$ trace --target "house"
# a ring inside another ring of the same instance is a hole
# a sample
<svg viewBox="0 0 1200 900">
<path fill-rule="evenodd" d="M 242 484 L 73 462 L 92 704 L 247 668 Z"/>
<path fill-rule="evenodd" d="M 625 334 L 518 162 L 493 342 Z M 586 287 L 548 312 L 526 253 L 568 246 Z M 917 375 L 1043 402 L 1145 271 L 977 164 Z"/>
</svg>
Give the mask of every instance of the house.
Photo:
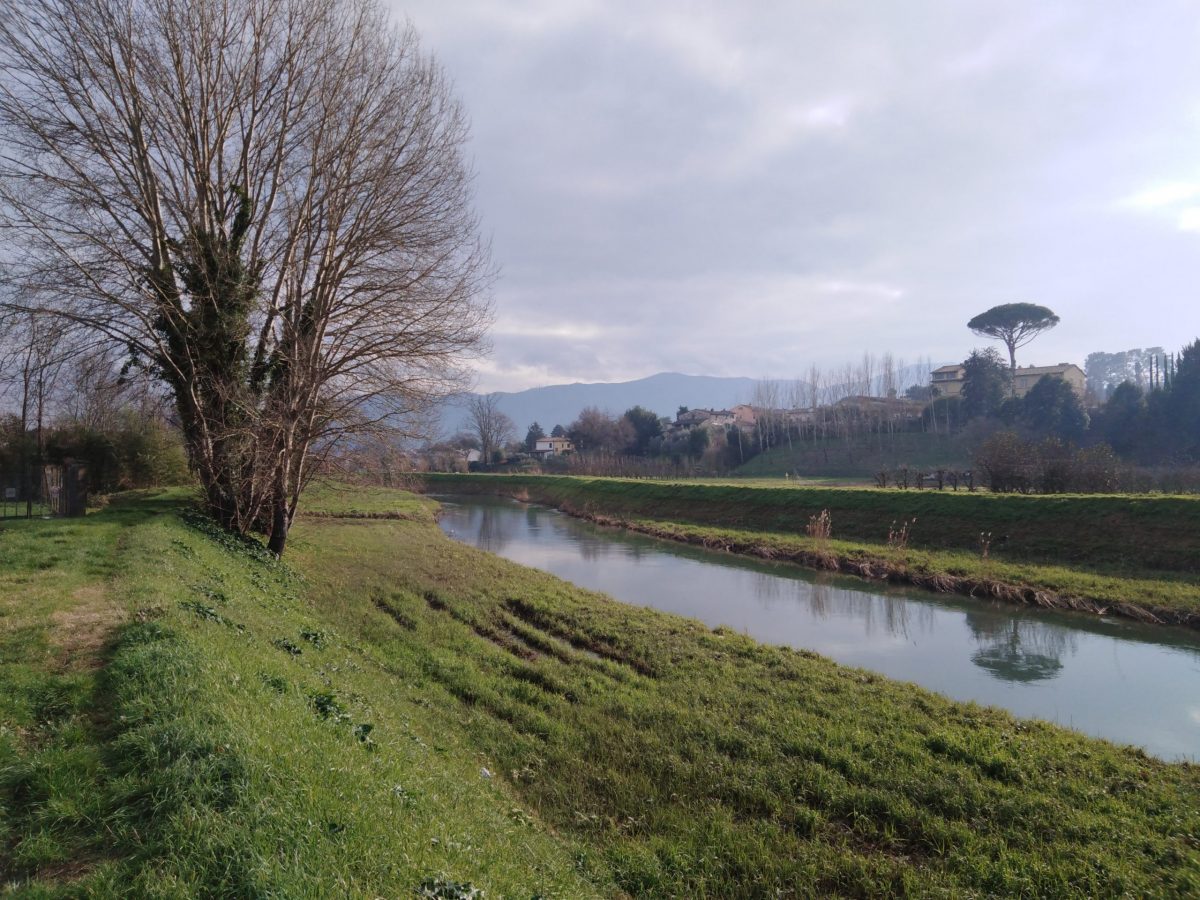
<svg viewBox="0 0 1200 900">
<path fill-rule="evenodd" d="M 705 409 L 692 409 L 677 415 L 674 425 L 677 427 L 683 428 L 700 426 L 704 424 L 713 417 L 713 411 Z"/>
<path fill-rule="evenodd" d="M 965 367 L 960 364 L 942 366 L 931 373 L 931 387 L 937 391 L 936 396 L 953 397 L 961 394 L 965 376 Z"/>
<path fill-rule="evenodd" d="M 533 452 L 535 456 L 543 457 L 563 455 L 574 451 L 574 445 L 567 437 L 550 437 L 537 438 Z"/>
<path fill-rule="evenodd" d="M 1037 366 L 1017 367 L 1014 378 L 1013 391 L 1017 397 L 1024 397 L 1041 378 L 1048 376 L 1066 380 L 1079 397 L 1083 397 L 1086 384 L 1086 376 L 1082 369 L 1074 364 L 1061 363 L 1053 366 Z M 938 396 L 947 397 L 955 397 L 961 394 L 965 378 L 965 369 L 962 364 L 941 366 L 932 372 L 930 384 L 937 392 Z"/>
<path fill-rule="evenodd" d="M 894 419 L 919 419 L 925 407 L 923 403 L 893 396 L 887 397 L 880 397 L 861 395 L 852 395 L 840 399 L 833 406 L 838 409 L 853 409 L 862 414 Z"/>
<path fill-rule="evenodd" d="M 1017 367 L 1014 379 L 1014 387 L 1016 396 L 1021 397 L 1028 393 L 1038 381 L 1047 376 L 1059 378 L 1067 382 L 1072 388 L 1078 397 L 1083 398 L 1086 386 L 1086 376 L 1083 370 L 1074 364 L 1061 363 L 1053 366 L 1039 366 Z"/>
<path fill-rule="evenodd" d="M 731 411 L 734 422 L 739 428 L 746 430 L 753 430 L 757 423 L 759 413 L 756 408 L 748 404 L 740 404 L 733 407 Z"/>
</svg>

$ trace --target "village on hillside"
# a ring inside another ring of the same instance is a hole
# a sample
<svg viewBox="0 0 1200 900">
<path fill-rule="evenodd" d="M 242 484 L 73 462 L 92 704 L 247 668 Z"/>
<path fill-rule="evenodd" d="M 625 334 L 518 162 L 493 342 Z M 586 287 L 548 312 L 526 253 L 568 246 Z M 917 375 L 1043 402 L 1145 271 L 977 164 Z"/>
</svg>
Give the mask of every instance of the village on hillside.
<svg viewBox="0 0 1200 900">
<path fill-rule="evenodd" d="M 507 420 L 497 396 L 474 402 L 467 430 L 394 459 L 395 466 L 422 471 L 513 471 L 719 474 L 736 470 L 763 455 L 753 466 L 764 474 L 790 475 L 832 473 L 877 481 L 888 479 L 887 469 L 970 470 L 975 447 L 1000 426 L 1015 426 L 1029 437 L 1056 437 L 1082 444 L 1092 423 L 1104 425 L 1108 397 L 1123 382 L 1149 394 L 1168 385 L 1175 358 L 1158 348 L 1089 355 L 1089 371 L 1074 363 L 1020 365 L 1010 370 L 995 351 L 975 351 L 965 362 L 932 368 L 896 367 L 889 354 L 877 360 L 868 354 L 857 366 L 846 366 L 826 376 L 814 367 L 808 381 L 760 381 L 746 401 L 724 408 L 680 406 L 673 416 L 657 415 L 637 405 L 624 412 L 584 407 L 574 421 L 553 424 L 549 432 L 534 420 L 522 440 L 519 425 Z M 819 457 L 803 450 L 820 447 Z"/>
</svg>

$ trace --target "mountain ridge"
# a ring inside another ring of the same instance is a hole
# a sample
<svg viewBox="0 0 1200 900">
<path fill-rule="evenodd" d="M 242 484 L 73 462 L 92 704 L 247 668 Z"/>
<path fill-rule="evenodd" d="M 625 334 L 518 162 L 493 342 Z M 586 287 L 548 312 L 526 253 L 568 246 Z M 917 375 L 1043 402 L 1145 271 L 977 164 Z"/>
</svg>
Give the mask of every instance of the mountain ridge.
<svg viewBox="0 0 1200 900">
<path fill-rule="evenodd" d="M 727 408 L 741 402 L 749 402 L 758 379 L 730 376 L 692 375 L 673 372 L 660 372 L 643 378 L 622 382 L 579 382 L 541 386 L 515 392 L 495 392 L 499 408 L 512 419 L 520 437 L 535 420 L 548 434 L 555 425 L 568 426 L 585 407 L 596 407 L 618 416 L 631 406 L 640 405 L 662 416 L 674 416 L 679 406 L 694 408 Z M 469 418 L 466 408 L 467 400 L 480 394 L 460 394 L 446 402 L 442 411 L 442 432 L 450 434 L 466 429 Z"/>
</svg>

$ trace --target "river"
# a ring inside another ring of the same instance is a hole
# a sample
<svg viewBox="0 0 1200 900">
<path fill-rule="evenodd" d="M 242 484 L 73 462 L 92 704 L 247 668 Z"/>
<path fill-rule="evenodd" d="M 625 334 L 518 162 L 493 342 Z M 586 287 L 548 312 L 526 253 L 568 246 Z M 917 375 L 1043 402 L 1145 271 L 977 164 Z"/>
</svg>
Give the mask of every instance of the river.
<svg viewBox="0 0 1200 900">
<path fill-rule="evenodd" d="M 711 626 L 724 625 L 764 642 L 811 650 L 843 663 L 914 683 L 956 699 L 1001 707 L 1021 716 L 1044 719 L 1120 743 L 1134 744 L 1169 760 L 1200 759 L 1200 633 L 1181 628 L 1144 625 L 1122 619 L 1046 611 L 897 587 L 810 571 L 795 565 L 743 558 L 590 524 L 551 509 L 500 498 L 455 496 L 442 498 L 441 526 L 451 537 L 623 601 L 696 618 Z"/>
</svg>

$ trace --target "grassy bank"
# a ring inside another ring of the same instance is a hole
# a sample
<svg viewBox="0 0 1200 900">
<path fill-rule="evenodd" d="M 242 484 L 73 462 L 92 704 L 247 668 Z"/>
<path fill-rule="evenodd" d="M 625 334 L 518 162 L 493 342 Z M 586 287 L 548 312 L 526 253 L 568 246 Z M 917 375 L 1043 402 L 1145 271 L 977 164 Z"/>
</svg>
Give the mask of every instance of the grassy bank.
<svg viewBox="0 0 1200 900">
<path fill-rule="evenodd" d="M 0 540 L 0 886 L 27 896 L 261 897 L 412 896 L 423 888 L 471 883 L 494 896 L 591 896 L 599 891 L 580 875 L 569 844 L 545 833 L 503 780 L 480 775 L 487 761 L 457 725 L 457 710 L 392 674 L 371 647 L 339 632 L 308 600 L 306 583 L 293 570 L 181 513 L 181 496 L 125 499 L 82 521 L 5 523 Z"/>
<path fill-rule="evenodd" d="M 907 491 L 800 486 L 793 487 L 526 476 L 427 475 L 420 477 L 425 490 L 471 493 L 497 493 L 549 504 L 603 522 L 689 543 L 920 585 L 934 589 L 1093 612 L 1113 611 L 1145 620 L 1200 625 L 1200 498 L 1147 496 L 1022 496 L 959 492 Z M 820 543 L 805 536 L 810 516 L 829 509 L 834 539 Z M 906 521 L 912 522 L 906 548 L 888 547 L 887 530 Z M 992 535 L 988 558 L 983 558 L 978 545 L 981 532 Z"/>
<path fill-rule="evenodd" d="M 1056 728 L 941 698 L 806 654 L 762 646 L 738 635 L 653 611 L 626 607 L 457 543 L 417 523 L 326 520 L 298 535 L 296 564 L 308 572 L 316 600 L 346 633 L 358 634 L 439 704 L 454 697 L 464 730 L 510 780 L 540 820 L 588 845 L 587 858 L 621 889 L 638 896 L 723 896 L 914 894 L 1083 895 L 1191 890 L 1200 865 L 1194 841 L 1200 822 L 1200 772 L 1189 766 L 1169 766 Z"/>
<path fill-rule="evenodd" d="M 288 564 L 280 565 L 179 511 L 179 496 L 127 500 L 81 522 L 4 524 L 0 632 L 0 869 L 7 883 L 34 896 L 410 896 L 470 881 L 489 897 L 906 895 L 1182 895 L 1200 890 L 1200 770 L 985 709 L 663 613 L 626 606 L 446 539 L 431 521 L 429 501 L 378 492 L 326 493 L 323 514 L 298 521 Z"/>
</svg>

